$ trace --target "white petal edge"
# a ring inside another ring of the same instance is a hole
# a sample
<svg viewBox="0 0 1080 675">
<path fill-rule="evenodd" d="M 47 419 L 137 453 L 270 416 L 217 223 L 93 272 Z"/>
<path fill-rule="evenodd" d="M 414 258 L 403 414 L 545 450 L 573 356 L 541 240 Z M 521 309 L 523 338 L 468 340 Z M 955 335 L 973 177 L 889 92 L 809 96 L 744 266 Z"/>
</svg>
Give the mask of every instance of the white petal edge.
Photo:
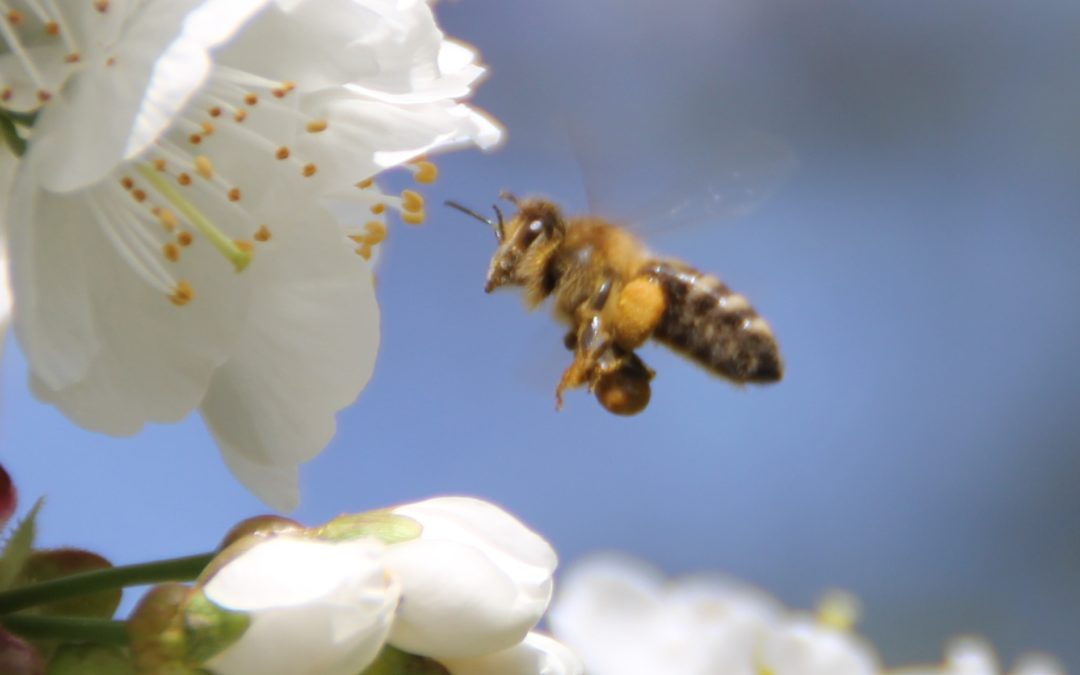
<svg viewBox="0 0 1080 675">
<path fill-rule="evenodd" d="M 536 632 L 532 632 L 518 645 L 502 651 L 472 659 L 444 659 L 439 662 L 448 669 L 451 675 L 507 675 L 511 673 L 515 675 L 583 675 L 585 671 L 583 663 L 569 648 L 550 637 Z"/>
</svg>

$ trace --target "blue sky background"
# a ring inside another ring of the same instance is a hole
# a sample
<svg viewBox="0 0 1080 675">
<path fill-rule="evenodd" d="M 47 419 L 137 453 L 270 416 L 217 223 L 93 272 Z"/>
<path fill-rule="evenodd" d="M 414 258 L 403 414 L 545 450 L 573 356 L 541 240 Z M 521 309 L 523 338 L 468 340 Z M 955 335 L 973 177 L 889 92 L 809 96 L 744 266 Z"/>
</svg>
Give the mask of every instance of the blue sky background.
<svg viewBox="0 0 1080 675">
<path fill-rule="evenodd" d="M 481 287 L 494 240 L 482 225 L 436 209 L 427 227 L 393 231 L 379 270 L 384 343 L 375 377 L 357 404 L 339 416 L 339 435 L 323 455 L 304 469 L 303 522 L 443 493 L 473 493 L 504 504 L 555 542 L 565 564 L 594 549 L 618 548 L 642 555 L 672 573 L 720 569 L 761 585 L 795 606 L 810 606 L 825 588 L 848 587 L 865 603 L 864 629 L 890 663 L 937 659 L 946 640 L 957 633 L 985 634 L 1010 658 L 1029 649 L 1046 649 L 1080 670 L 1080 364 L 1075 356 L 1080 317 L 1080 6 L 1074 2 L 783 0 L 654 3 L 474 0 L 438 6 L 445 30 L 480 47 L 493 72 L 475 100 L 509 127 L 509 142 L 497 154 L 462 153 L 441 160 L 443 178 L 428 195 L 434 204 L 450 196 L 484 210 L 501 188 L 552 195 L 574 212 L 588 209 L 585 184 L 610 207 L 641 213 L 665 206 L 657 186 L 693 194 L 709 184 L 735 197 L 749 182 L 769 196 L 751 209 L 648 235 L 651 245 L 716 273 L 751 298 L 774 327 L 787 361 L 787 379 L 776 387 L 735 389 L 658 348 L 642 354 L 657 371 L 651 408 L 633 420 L 610 417 L 586 394 L 571 394 L 563 413 L 553 412 L 553 387 L 567 361 L 558 328 L 543 311 L 529 316 L 513 293 L 485 296 Z M 199 419 L 120 440 L 85 433 L 29 396 L 21 354 L 9 346 L 3 367 L 0 454 L 28 499 L 44 493 L 43 542 L 87 546 L 124 563 L 209 549 L 236 520 L 265 510 L 227 474 Z"/>
</svg>

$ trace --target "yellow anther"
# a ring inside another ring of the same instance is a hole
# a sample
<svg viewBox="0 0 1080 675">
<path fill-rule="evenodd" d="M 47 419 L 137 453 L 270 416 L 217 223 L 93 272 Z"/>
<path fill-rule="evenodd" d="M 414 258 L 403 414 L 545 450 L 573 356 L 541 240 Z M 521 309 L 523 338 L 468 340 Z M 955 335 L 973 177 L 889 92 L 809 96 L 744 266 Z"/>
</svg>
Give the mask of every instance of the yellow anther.
<svg viewBox="0 0 1080 675">
<path fill-rule="evenodd" d="M 0 100 L 5 101 L 9 101 L 13 95 L 13 90 L 9 87 L 5 87 L 0 94 Z"/>
<path fill-rule="evenodd" d="M 414 178 L 418 183 L 425 184 L 434 183 L 438 177 L 438 170 L 435 164 L 426 160 L 419 160 L 414 163 L 416 170 Z"/>
<path fill-rule="evenodd" d="M 80 62 L 81 58 L 80 54 L 74 52 L 68 54 L 64 56 L 64 62 L 68 64 L 72 64 Z"/>
<path fill-rule="evenodd" d="M 193 145 L 197 145 L 201 143 L 203 139 L 201 135 L 196 133 L 192 133 L 188 139 L 189 143 Z"/>
<path fill-rule="evenodd" d="M 54 21 L 49 21 L 51 22 L 46 23 L 44 29 L 46 33 L 51 36 L 55 36 L 59 34 L 60 30 L 60 27 L 58 23 Z"/>
<path fill-rule="evenodd" d="M 212 179 L 214 172 L 213 164 L 209 158 L 205 155 L 199 155 L 194 158 L 194 166 L 197 173 L 203 178 L 208 180 Z"/>
<path fill-rule="evenodd" d="M 171 232 L 175 230 L 179 224 L 178 219 L 172 211 L 162 208 L 155 209 L 155 214 L 167 232 Z"/>
<path fill-rule="evenodd" d="M 270 240 L 272 235 L 270 229 L 263 223 L 256 232 L 253 237 L 256 241 L 261 242 L 265 242 Z"/>
<path fill-rule="evenodd" d="M 858 599 L 850 592 L 835 590 L 827 593 L 819 602 L 816 615 L 818 622 L 825 626 L 842 631 L 848 631 L 852 629 L 858 620 L 860 609 Z"/>
<path fill-rule="evenodd" d="M 373 249 L 371 245 L 367 243 L 363 243 L 360 247 L 356 249 L 356 253 L 366 260 L 370 260 L 373 253 Z"/>
<path fill-rule="evenodd" d="M 183 306 L 194 300 L 194 292 L 189 282 L 182 280 L 178 282 L 173 294 L 169 296 L 169 300 L 178 306 Z"/>
<path fill-rule="evenodd" d="M 185 231 L 180 231 L 177 236 L 177 242 L 180 246 L 185 247 L 190 246 L 193 242 L 194 238 L 191 232 Z"/>
<path fill-rule="evenodd" d="M 115 57 L 109 57 L 105 62 L 107 67 L 112 67 L 116 64 L 116 60 Z"/>
<path fill-rule="evenodd" d="M 208 114 L 213 118 L 221 117 L 219 116 L 223 113 L 221 106 L 215 106 L 208 109 Z"/>
<path fill-rule="evenodd" d="M 254 93 L 249 93 L 244 96 L 244 100 L 245 104 L 249 106 L 253 106 L 257 105 L 258 101 L 258 96 Z"/>
<path fill-rule="evenodd" d="M 133 198 L 136 202 L 140 203 L 144 202 L 147 196 L 146 192 L 141 189 L 134 189 L 131 193 Z"/>
<path fill-rule="evenodd" d="M 287 159 L 290 155 L 290 151 L 288 147 L 282 146 L 277 149 L 275 156 L 278 160 L 283 160 Z"/>
<path fill-rule="evenodd" d="M 367 234 L 366 238 L 366 242 L 373 245 L 380 243 L 385 240 L 387 233 L 386 225 L 382 222 L 378 221 L 370 221 L 365 224 L 365 230 Z"/>
<path fill-rule="evenodd" d="M 191 184 L 192 180 L 190 175 L 185 172 L 181 172 L 177 177 L 178 183 L 182 186 L 187 186 Z"/>
<path fill-rule="evenodd" d="M 171 262 L 177 262 L 180 257 L 180 248 L 175 244 L 170 242 L 163 245 L 162 250 L 164 257 Z"/>
<path fill-rule="evenodd" d="M 233 187 L 227 194 L 229 201 L 235 202 L 241 200 L 241 192 L 239 188 Z"/>
<path fill-rule="evenodd" d="M 379 202 L 381 203 L 377 203 L 370 207 L 371 212 L 376 215 L 379 215 L 385 212 L 386 208 L 386 204 Z"/>
<path fill-rule="evenodd" d="M 238 108 L 234 113 L 234 120 L 237 122 L 242 122 L 246 119 L 247 115 L 247 111 L 242 108 Z"/>
<path fill-rule="evenodd" d="M 120 182 L 122 186 L 125 190 L 131 190 L 134 185 L 133 179 L 125 175 Z"/>
<path fill-rule="evenodd" d="M 239 250 L 250 253 L 250 252 L 254 251 L 255 247 L 254 243 L 250 241 L 237 239 L 233 242 Z"/>
<path fill-rule="evenodd" d="M 204 121 L 201 123 L 201 127 L 205 135 L 212 135 L 216 129 L 212 122 L 208 121 Z"/>
<path fill-rule="evenodd" d="M 99 0 L 94 3 L 94 7 L 98 12 L 103 13 L 107 12 L 110 4 L 108 0 Z"/>
<path fill-rule="evenodd" d="M 401 193 L 402 207 L 405 211 L 413 213 L 422 212 L 424 208 L 424 200 L 421 194 L 413 190 L 406 189 Z"/>
<path fill-rule="evenodd" d="M 356 187 L 363 189 L 368 189 L 374 185 L 374 181 L 371 177 L 367 179 L 363 180 L 356 183 Z"/>
<path fill-rule="evenodd" d="M 272 90 L 273 95 L 278 98 L 282 98 L 290 92 L 296 87 L 295 83 L 288 81 L 284 81 L 281 86 Z"/>
<path fill-rule="evenodd" d="M 52 98 L 52 94 L 46 90 L 38 90 L 36 94 L 37 99 L 41 103 L 46 103 Z"/>
<path fill-rule="evenodd" d="M 314 176 L 318 169 L 316 164 L 312 163 L 308 163 L 303 167 L 302 172 L 303 177 L 309 177 Z"/>
<path fill-rule="evenodd" d="M 315 120 L 308 123 L 306 127 L 307 132 L 312 133 L 318 133 L 324 131 L 328 128 L 328 122 L 325 120 Z"/>
<path fill-rule="evenodd" d="M 161 172 L 165 171 L 167 165 L 166 160 L 158 158 L 154 160 L 152 164 L 157 171 Z"/>
<path fill-rule="evenodd" d="M 22 13 L 17 10 L 10 10 L 7 15 L 7 19 L 10 24 L 17 26 L 23 22 L 24 16 Z"/>
<path fill-rule="evenodd" d="M 420 225 L 426 220 L 426 214 L 424 211 L 414 212 L 409 212 L 407 211 L 402 213 L 401 218 L 404 223 L 411 225 Z"/>
</svg>

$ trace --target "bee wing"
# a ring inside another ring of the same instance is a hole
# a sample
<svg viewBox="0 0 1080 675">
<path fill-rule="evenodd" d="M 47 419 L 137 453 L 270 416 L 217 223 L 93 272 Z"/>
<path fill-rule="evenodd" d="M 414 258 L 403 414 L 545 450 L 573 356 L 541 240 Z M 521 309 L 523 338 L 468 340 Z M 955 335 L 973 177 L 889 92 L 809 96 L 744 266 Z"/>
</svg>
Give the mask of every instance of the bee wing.
<svg viewBox="0 0 1080 675">
<path fill-rule="evenodd" d="M 796 158 L 789 146 L 775 136 L 738 126 L 714 121 L 665 119 L 662 126 L 654 119 L 635 120 L 631 117 L 620 119 L 618 124 L 603 125 L 576 120 L 567 124 L 583 177 L 591 211 L 641 231 L 657 231 L 741 217 L 756 208 L 771 195 L 796 166 Z"/>
</svg>

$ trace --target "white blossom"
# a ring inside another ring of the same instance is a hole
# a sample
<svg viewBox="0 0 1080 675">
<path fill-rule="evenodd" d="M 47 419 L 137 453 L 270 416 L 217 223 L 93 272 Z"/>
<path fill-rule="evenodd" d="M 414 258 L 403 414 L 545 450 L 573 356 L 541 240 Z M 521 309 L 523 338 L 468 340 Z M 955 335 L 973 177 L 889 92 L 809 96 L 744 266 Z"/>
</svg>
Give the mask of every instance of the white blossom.
<svg viewBox="0 0 1080 675">
<path fill-rule="evenodd" d="M 7 331 L 11 319 L 12 301 L 8 271 L 9 266 L 6 239 L 6 229 L 2 223 L 3 214 L 0 212 L 0 358 L 2 358 Z M 0 148 L 0 194 L 7 198 L 16 165 L 15 158 Z"/>
<path fill-rule="evenodd" d="M 371 375 L 380 336 L 369 260 L 386 234 L 386 211 L 398 211 L 408 223 L 423 220 L 423 199 L 414 191 L 387 196 L 370 182 L 376 173 L 430 151 L 470 142 L 486 147 L 500 139 L 499 127 L 458 101 L 483 72 L 470 49 L 443 39 L 427 3 L 420 0 L 154 0 L 107 3 L 15 3 L 22 19 L 5 27 L 6 53 L 0 55 L 0 91 L 8 92 L 11 109 L 40 108 L 7 213 L 16 334 L 31 366 L 33 391 L 85 427 L 114 434 L 134 434 L 148 421 L 173 423 L 199 407 L 233 471 L 264 500 L 283 509 L 298 503 L 297 466 L 318 454 L 334 433 L 334 413 L 353 402 Z M 429 179 L 435 169 L 424 161 L 412 167 L 420 181 Z"/>
<path fill-rule="evenodd" d="M 825 625 L 809 616 L 796 616 L 787 619 L 768 633 L 760 647 L 758 666 L 775 675 L 873 675 L 882 671 L 876 653 L 866 641 L 849 631 Z"/>
<path fill-rule="evenodd" d="M 391 512 L 417 520 L 424 530 L 418 538 L 387 547 L 386 564 L 402 582 L 402 600 L 390 637 L 391 645 L 408 652 L 440 659 L 479 657 L 520 645 L 545 612 L 552 593 L 552 575 L 557 563 L 556 553 L 546 541 L 507 512 L 490 503 L 467 497 L 442 497 L 398 507 Z"/>
<path fill-rule="evenodd" d="M 891 671 L 891 675 L 1002 675 L 1004 671 L 1001 667 L 992 647 L 984 639 L 969 636 L 955 639 L 947 646 L 945 662 L 939 665 L 907 667 Z M 1031 654 L 1020 658 L 1010 671 L 1010 675 L 1065 675 L 1066 672 L 1062 664 L 1052 657 L 1040 654 Z"/>
<path fill-rule="evenodd" d="M 323 675 L 357 675 L 375 659 L 389 632 L 401 589 L 384 565 L 384 546 L 375 540 L 365 539 L 336 543 L 283 535 L 262 541 L 221 567 L 202 588 L 206 597 L 222 609 L 245 613 L 251 623 L 238 639 L 203 665 L 216 675 L 295 675 L 302 672 Z"/>
<path fill-rule="evenodd" d="M 441 664 L 447 668 L 451 675 L 555 675 L 584 675 L 584 666 L 575 654 L 565 646 L 548 636 L 532 631 L 516 646 L 491 654 L 479 657 L 458 659 L 442 659 Z"/>
</svg>

